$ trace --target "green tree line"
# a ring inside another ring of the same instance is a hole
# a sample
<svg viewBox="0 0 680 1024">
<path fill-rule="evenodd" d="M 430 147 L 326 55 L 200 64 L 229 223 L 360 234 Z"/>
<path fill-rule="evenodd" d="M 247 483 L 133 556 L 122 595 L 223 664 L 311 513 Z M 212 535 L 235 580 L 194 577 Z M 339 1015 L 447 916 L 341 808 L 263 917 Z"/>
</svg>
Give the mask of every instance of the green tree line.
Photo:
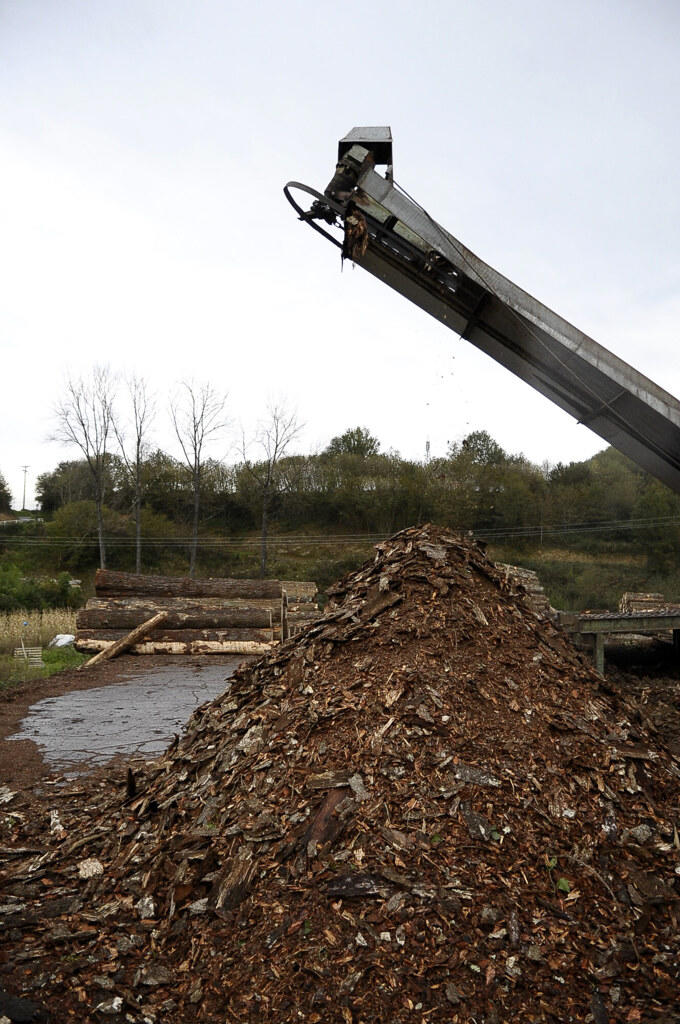
<svg viewBox="0 0 680 1024">
<path fill-rule="evenodd" d="M 508 453 L 485 431 L 477 431 L 451 446 L 446 456 L 419 463 L 382 450 L 379 440 L 362 427 L 354 427 L 333 439 L 321 453 L 283 456 L 274 462 L 241 459 L 232 463 L 206 459 L 201 472 L 198 560 L 200 572 L 217 573 L 239 569 L 227 544 L 261 530 L 264 480 L 270 540 L 286 535 L 384 535 L 413 524 L 433 521 L 475 534 L 520 553 L 568 542 L 571 550 L 602 551 L 608 548 L 643 550 L 650 570 L 670 572 L 680 568 L 680 498 L 610 447 L 587 461 L 539 467 L 520 455 Z M 186 571 L 192 522 L 196 512 L 195 481 L 187 464 L 158 449 L 141 460 L 137 493 L 121 456 L 107 454 L 104 461 L 103 524 L 110 567 L 134 569 L 134 507 L 141 494 L 142 571 Z M 44 523 L 2 530 L 3 559 L 81 574 L 97 565 L 97 497 L 86 460 L 65 461 L 38 478 L 38 497 Z"/>
</svg>

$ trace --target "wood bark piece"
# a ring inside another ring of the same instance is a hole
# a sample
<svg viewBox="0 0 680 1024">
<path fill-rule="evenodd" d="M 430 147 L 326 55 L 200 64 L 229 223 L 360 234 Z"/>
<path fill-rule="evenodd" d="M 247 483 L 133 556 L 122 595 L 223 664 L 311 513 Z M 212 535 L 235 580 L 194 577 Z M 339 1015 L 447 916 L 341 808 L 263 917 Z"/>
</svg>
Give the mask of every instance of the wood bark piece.
<svg viewBox="0 0 680 1024">
<path fill-rule="evenodd" d="M 79 668 L 91 667 L 102 661 L 111 659 L 134 645 L 164 621 L 168 612 L 162 611 L 140 625 L 120 639 L 109 645 Z"/>
<path fill-rule="evenodd" d="M 205 596 L 243 598 L 255 597 L 260 598 L 280 598 L 282 591 L 281 581 L 272 580 L 232 579 L 223 578 L 205 579 L 192 579 L 188 577 L 172 577 L 149 575 L 142 575 L 98 569 L 95 575 L 95 589 L 98 596 L 153 595 L 201 597 Z"/>
<path fill-rule="evenodd" d="M 238 906 L 245 898 L 257 872 L 257 862 L 253 859 L 250 847 L 243 846 L 228 869 L 216 882 L 210 895 L 216 912 L 225 912 Z"/>
<path fill-rule="evenodd" d="M 164 630 L 243 628 L 271 629 L 272 619 L 271 608 L 207 608 L 195 607 L 184 611 L 168 609 Z M 76 624 L 78 630 L 100 630 L 104 629 L 129 630 L 149 619 L 161 609 L 153 606 L 135 608 L 119 607 L 114 609 L 84 608 L 77 613 Z"/>
<path fill-rule="evenodd" d="M 335 811 L 342 802 L 352 797 L 352 791 L 347 787 L 330 789 L 321 805 L 313 816 L 302 838 L 301 845 L 303 850 L 310 851 L 310 843 L 312 848 L 330 847 L 339 836 L 345 827 L 345 820 L 336 816 Z"/>
<path fill-rule="evenodd" d="M 327 771 L 319 774 L 308 776 L 306 780 L 306 786 L 311 789 L 317 789 L 326 790 L 338 788 L 348 788 L 349 779 L 352 773 L 350 771 L 338 772 Z"/>
</svg>

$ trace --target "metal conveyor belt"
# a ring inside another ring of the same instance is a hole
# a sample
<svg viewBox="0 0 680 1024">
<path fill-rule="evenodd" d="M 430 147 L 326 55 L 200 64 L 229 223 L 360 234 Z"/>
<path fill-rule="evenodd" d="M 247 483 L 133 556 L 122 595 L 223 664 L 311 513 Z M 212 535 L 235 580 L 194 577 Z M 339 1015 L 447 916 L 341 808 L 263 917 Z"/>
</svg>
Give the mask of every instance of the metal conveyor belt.
<svg viewBox="0 0 680 1024">
<path fill-rule="evenodd" d="M 355 129 L 340 141 L 337 172 L 324 194 L 291 181 L 284 191 L 302 219 L 341 248 L 346 256 L 476 346 L 680 494 L 680 404 L 678 400 L 482 261 L 393 183 L 391 169 L 391 134 L 387 128 Z M 299 188 L 315 198 L 310 210 L 304 211 L 292 196 Z M 332 225 L 343 227 L 345 237 L 341 242 L 331 233 Z M 385 178 L 375 171 L 375 163 L 389 164 Z"/>
</svg>

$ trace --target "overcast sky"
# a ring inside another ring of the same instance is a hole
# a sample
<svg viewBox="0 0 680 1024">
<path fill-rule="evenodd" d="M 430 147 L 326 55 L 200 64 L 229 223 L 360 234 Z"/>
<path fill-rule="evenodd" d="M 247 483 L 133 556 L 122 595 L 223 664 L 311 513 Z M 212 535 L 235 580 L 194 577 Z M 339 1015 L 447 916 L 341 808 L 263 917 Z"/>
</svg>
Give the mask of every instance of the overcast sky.
<svg viewBox="0 0 680 1024">
<path fill-rule="evenodd" d="M 676 0 L 458 0 L 233 4 L 214 0 L 0 0 L 0 468 L 21 505 L 23 465 L 28 465 L 28 505 L 36 475 L 77 454 L 49 441 L 54 409 L 68 375 L 88 374 L 96 362 L 147 377 L 165 406 L 178 381 L 192 378 L 228 392 L 230 417 L 250 431 L 270 400 L 284 400 L 306 425 L 298 447 L 312 451 L 349 426 L 362 424 L 405 457 L 423 458 L 428 437 L 433 456 L 474 429 L 486 429 L 505 448 L 541 463 L 587 458 L 605 444 L 496 364 L 358 268 L 341 271 L 338 251 L 296 220 L 281 191 L 289 178 L 323 189 L 333 173 L 338 139 L 354 125 L 392 125 L 396 179 L 449 230 L 493 266 L 675 395 L 680 394 L 680 215 L 678 105 L 680 94 L 680 6 Z M 176 454 L 165 414 L 158 419 L 155 442 Z M 210 454 L 237 458 L 226 436 Z"/>
</svg>

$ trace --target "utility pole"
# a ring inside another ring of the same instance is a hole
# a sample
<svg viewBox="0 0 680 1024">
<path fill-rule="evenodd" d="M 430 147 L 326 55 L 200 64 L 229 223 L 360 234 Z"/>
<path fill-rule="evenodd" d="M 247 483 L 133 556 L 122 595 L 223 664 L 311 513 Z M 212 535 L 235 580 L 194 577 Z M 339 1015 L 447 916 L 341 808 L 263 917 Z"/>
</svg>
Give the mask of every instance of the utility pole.
<svg viewBox="0 0 680 1024">
<path fill-rule="evenodd" d="M 27 473 L 30 466 L 25 465 L 20 467 L 23 471 L 24 477 L 23 488 L 23 492 L 22 511 L 26 511 L 26 485 Z"/>
</svg>

